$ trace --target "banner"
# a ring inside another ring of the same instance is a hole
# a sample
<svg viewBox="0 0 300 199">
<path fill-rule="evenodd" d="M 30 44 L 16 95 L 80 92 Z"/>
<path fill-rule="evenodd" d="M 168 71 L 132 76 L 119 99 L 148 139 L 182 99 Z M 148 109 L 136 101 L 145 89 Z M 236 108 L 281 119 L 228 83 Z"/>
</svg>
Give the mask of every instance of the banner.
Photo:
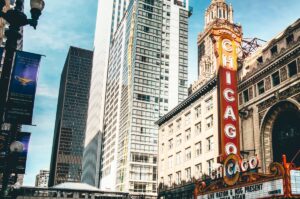
<svg viewBox="0 0 300 199">
<path fill-rule="evenodd" d="M 23 132 L 13 133 L 9 131 L 0 131 L 0 172 L 4 172 L 3 171 L 7 165 L 10 168 L 12 173 L 21 174 L 25 174 L 26 165 L 28 150 L 29 143 L 31 134 L 29 133 Z"/>
<path fill-rule="evenodd" d="M 37 78 L 38 70 L 41 58 L 41 55 L 20 51 L 16 51 L 15 62 L 10 82 L 6 113 L 5 116 L 5 122 L 10 123 L 24 124 L 31 125 L 32 123 L 32 118 L 35 96 L 37 84 Z"/>
<path fill-rule="evenodd" d="M 7 131 L 0 131 L 0 173 L 3 172 L 3 171 L 5 167 L 5 160 L 9 152 L 9 142 L 10 144 L 9 137 L 9 132 Z"/>
<path fill-rule="evenodd" d="M 30 133 L 20 132 L 18 133 L 17 133 L 16 137 L 11 140 L 9 148 L 10 148 L 10 150 L 8 162 L 12 169 L 13 174 L 14 173 L 21 174 L 25 174 L 26 165 L 28 150 L 29 143 L 31 134 Z"/>
</svg>

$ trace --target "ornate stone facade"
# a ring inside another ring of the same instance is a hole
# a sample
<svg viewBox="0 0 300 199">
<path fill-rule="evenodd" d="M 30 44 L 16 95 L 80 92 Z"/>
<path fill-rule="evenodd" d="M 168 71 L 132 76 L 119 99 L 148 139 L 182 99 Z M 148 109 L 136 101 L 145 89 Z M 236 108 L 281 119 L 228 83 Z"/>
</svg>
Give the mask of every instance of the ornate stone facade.
<svg viewBox="0 0 300 199">
<path fill-rule="evenodd" d="M 253 110 L 253 114 L 241 118 L 241 147 L 245 154 L 257 154 L 261 162 L 261 167 L 264 172 L 268 172 L 268 167 L 274 160 L 274 154 L 278 152 L 273 148 L 272 138 L 276 129 L 275 125 L 280 115 L 287 111 L 295 111 L 299 113 L 300 103 L 300 18 L 280 34 L 269 42 L 263 47 L 249 57 L 244 60 L 243 66 L 239 72 L 239 108 L 241 115 L 245 114 L 245 110 Z M 300 132 L 296 130 L 295 134 L 298 135 Z M 288 161 L 291 161 L 292 157 L 288 157 Z M 296 154 L 298 151 L 290 152 Z M 293 126 L 291 131 L 295 131 Z"/>
</svg>

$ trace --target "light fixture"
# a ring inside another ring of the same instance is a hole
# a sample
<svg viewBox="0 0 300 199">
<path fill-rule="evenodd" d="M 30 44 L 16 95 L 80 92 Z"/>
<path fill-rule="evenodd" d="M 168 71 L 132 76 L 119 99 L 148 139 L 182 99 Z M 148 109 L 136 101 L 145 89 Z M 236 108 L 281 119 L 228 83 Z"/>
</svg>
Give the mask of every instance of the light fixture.
<svg viewBox="0 0 300 199">
<path fill-rule="evenodd" d="M 42 11 L 43 10 L 45 6 L 45 2 L 42 0 L 31 0 L 30 3 L 31 9 L 36 9 L 40 11 Z"/>
</svg>

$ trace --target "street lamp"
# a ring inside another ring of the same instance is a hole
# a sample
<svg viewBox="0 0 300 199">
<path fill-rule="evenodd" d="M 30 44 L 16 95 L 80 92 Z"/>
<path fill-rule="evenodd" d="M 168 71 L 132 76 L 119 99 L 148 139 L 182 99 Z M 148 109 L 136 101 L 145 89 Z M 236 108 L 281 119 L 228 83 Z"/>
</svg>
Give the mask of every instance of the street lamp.
<svg viewBox="0 0 300 199">
<path fill-rule="evenodd" d="M 4 13 L 2 8 L 4 8 L 6 4 L 6 0 L 0 0 L 0 17 L 6 20 L 9 24 L 9 30 L 5 31 L 5 35 L 7 38 L 5 46 L 5 54 L 0 83 L 0 131 L 4 122 L 4 116 L 6 108 L 6 104 L 8 96 L 10 78 L 13 66 L 13 61 L 14 57 L 17 47 L 18 40 L 22 38 L 20 31 L 21 27 L 28 25 L 31 25 L 35 30 L 38 24 L 38 20 L 44 8 L 45 4 L 43 0 L 30 0 L 31 12 L 31 19 L 28 19 L 26 15 L 23 10 L 24 6 L 24 0 L 16 0 L 14 9 L 10 9 Z M 0 197 L 0 198 L 5 198 L 1 196 L 3 194 L 5 194 L 8 184 L 9 177 L 11 173 L 11 167 L 6 162 L 6 168 L 3 174 L 2 185 L 2 190 Z M 12 126 L 16 126 L 19 124 L 12 124 Z M 16 133 L 14 129 L 12 133 Z"/>
</svg>

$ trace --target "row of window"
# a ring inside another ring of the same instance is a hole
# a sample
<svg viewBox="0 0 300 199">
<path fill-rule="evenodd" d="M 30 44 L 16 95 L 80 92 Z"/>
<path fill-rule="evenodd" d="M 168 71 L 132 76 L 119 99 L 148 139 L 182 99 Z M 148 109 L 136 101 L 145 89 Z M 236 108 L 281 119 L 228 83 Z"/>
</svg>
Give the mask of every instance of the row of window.
<svg viewBox="0 0 300 199">
<path fill-rule="evenodd" d="M 209 115 L 205 120 L 205 128 L 206 130 L 212 128 L 213 126 L 213 115 Z M 195 124 L 195 135 L 197 135 L 202 132 L 202 122 L 199 122 Z M 181 129 L 182 125 L 182 121 L 181 118 L 176 121 L 176 127 L 177 129 Z M 168 128 L 169 131 L 167 132 L 171 135 L 172 135 L 174 131 L 174 127 L 172 123 Z M 190 119 L 192 118 L 186 116 L 185 125 L 189 125 L 190 123 Z M 195 113 L 196 118 L 199 118 L 201 113 L 200 114 L 199 111 Z M 188 132 L 190 132 L 190 127 L 189 129 L 185 131 Z M 189 116 L 191 114 L 187 115 Z M 198 108 L 197 110 L 199 110 Z"/>
<path fill-rule="evenodd" d="M 267 91 L 274 87 L 278 86 L 281 82 L 285 81 L 288 77 L 290 78 L 295 76 L 300 70 L 298 70 L 297 66 L 297 62 L 298 61 L 294 60 L 285 67 L 282 68 L 259 82 L 253 88 L 252 86 L 242 92 L 239 97 L 240 105 L 247 102 L 251 100 L 256 96 L 264 94 Z"/>
<path fill-rule="evenodd" d="M 206 138 L 206 152 L 208 152 L 213 151 L 214 145 L 213 140 L 213 136 L 209 136 L 211 137 Z M 202 153 L 202 143 L 201 141 L 195 144 L 195 157 L 197 157 L 201 155 Z M 187 161 L 191 159 L 191 148 L 189 147 L 185 149 L 185 155 L 186 153 L 185 160 L 186 161 Z M 179 147 L 182 143 L 182 138 L 181 134 L 176 137 L 176 147 Z M 171 138 L 168 142 L 168 150 L 173 149 L 174 145 L 174 140 L 172 139 Z M 164 153 L 165 148 L 164 143 L 161 146 L 161 153 Z M 190 139 L 190 134 L 186 134 L 185 140 L 186 139 Z M 177 154 L 179 153 L 179 156 L 181 152 L 175 154 Z"/>
<path fill-rule="evenodd" d="M 182 181 L 183 180 L 188 181 L 192 180 L 191 171 L 191 167 L 189 167 L 184 169 L 184 178 L 182 178 L 182 171 L 177 171 L 175 175 L 175 179 L 173 179 L 173 174 L 169 174 L 168 177 L 167 181 L 167 185 L 170 186 L 174 183 L 176 184 L 180 184 Z M 195 172 L 193 177 L 199 178 L 203 174 L 202 169 L 202 163 L 198 163 L 200 164 L 195 165 Z M 213 169 L 214 159 L 211 159 L 207 161 L 207 165 L 209 173 L 210 175 Z M 163 183 L 164 183 L 164 179 L 162 176 L 161 181 Z"/>
</svg>

